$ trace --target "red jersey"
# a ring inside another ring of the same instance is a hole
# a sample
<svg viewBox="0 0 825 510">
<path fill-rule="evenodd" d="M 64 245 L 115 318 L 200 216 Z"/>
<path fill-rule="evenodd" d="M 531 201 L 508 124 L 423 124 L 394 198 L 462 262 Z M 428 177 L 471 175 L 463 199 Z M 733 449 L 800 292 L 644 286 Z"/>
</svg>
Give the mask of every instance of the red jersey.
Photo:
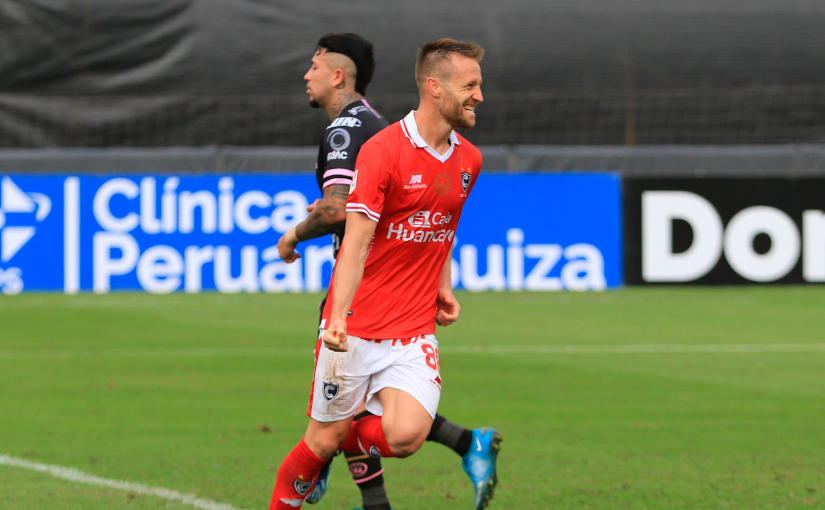
<svg viewBox="0 0 825 510">
<path fill-rule="evenodd" d="M 453 242 L 463 205 L 479 174 L 482 158 L 479 150 L 455 132 L 450 133 L 450 149 L 442 156 L 429 147 L 419 134 L 413 111 L 401 121 L 386 128 L 363 145 L 358 156 L 347 205 L 346 212 L 362 212 L 378 224 L 368 249 L 363 278 L 355 294 L 347 321 L 347 334 L 367 339 L 409 338 L 418 335 L 435 333 L 436 301 L 441 272 Z M 328 323 L 333 301 L 331 297 L 327 301 L 323 314 L 324 324 Z M 334 296 L 334 287 L 330 283 L 330 296 Z"/>
</svg>

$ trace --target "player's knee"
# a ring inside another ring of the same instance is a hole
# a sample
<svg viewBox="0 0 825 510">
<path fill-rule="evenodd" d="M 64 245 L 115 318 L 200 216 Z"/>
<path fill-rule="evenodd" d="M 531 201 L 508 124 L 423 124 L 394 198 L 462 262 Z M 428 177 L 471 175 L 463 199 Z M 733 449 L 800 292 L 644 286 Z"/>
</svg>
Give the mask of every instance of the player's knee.
<svg viewBox="0 0 825 510">
<path fill-rule="evenodd" d="M 307 446 L 320 458 L 331 458 L 336 452 L 340 443 L 336 437 L 329 437 L 325 435 L 324 436 L 309 438 L 306 439 Z"/>
<path fill-rule="evenodd" d="M 315 430 L 305 436 L 305 441 L 310 450 L 318 456 L 322 458 L 331 458 L 337 451 L 341 443 L 345 441 L 347 437 L 348 429 L 333 427 L 317 430 Z"/>
<path fill-rule="evenodd" d="M 429 430 L 420 430 L 402 427 L 400 430 L 395 430 L 387 434 L 387 441 L 394 455 L 400 458 L 408 457 L 417 451 L 422 445 L 426 439 Z"/>
</svg>

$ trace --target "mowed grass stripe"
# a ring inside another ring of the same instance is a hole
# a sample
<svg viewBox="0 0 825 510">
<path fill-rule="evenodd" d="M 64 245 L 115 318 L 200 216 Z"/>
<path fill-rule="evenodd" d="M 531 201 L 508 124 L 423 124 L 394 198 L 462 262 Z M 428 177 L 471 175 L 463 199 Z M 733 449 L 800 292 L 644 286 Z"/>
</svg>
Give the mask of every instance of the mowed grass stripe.
<svg viewBox="0 0 825 510">
<path fill-rule="evenodd" d="M 681 510 L 825 508 L 825 381 L 820 351 L 782 352 L 786 345 L 820 346 L 825 340 L 825 287 L 744 287 L 736 288 L 633 288 L 604 293 L 461 293 L 462 319 L 451 328 L 439 329 L 444 387 L 439 413 L 464 427 L 496 426 L 504 435 L 499 489 L 490 508 L 529 510 L 579 510 L 586 508 Z M 123 358 L 15 359 L 0 361 L 0 452 L 53 465 L 68 466 L 112 480 L 134 480 L 248 508 L 266 509 L 280 462 L 304 434 L 320 295 L 0 296 L 0 352 L 73 351 L 226 352 L 252 352 L 296 352 L 296 356 L 259 355 Z M 472 507 L 472 490 L 457 455 L 445 447 L 428 443 L 411 459 L 385 459 L 387 490 L 395 509 L 453 510 Z M 5 510 L 60 508 L 64 510 L 161 510 L 164 504 L 183 509 L 183 504 L 148 496 L 129 499 L 127 492 L 65 481 L 30 470 L 0 467 L 0 506 Z M 620 353 L 589 354 L 541 352 L 567 348 L 671 349 L 705 346 L 781 346 L 765 353 Z M 333 462 L 332 486 L 320 508 L 344 510 L 361 505 L 345 462 Z M 28 299 L 42 301 L 38 307 L 5 308 Z"/>
<path fill-rule="evenodd" d="M 713 344 L 679 345 L 656 344 L 634 345 L 493 345 L 467 346 L 447 346 L 439 347 L 439 352 L 443 354 L 576 354 L 676 354 L 781 353 L 825 352 L 825 343 L 808 343 L 804 344 Z M 188 349 L 55 350 L 30 350 L 0 351 L 0 359 L 96 358 L 143 358 L 166 357 L 226 357 L 249 356 L 304 356 L 314 352 L 306 349 L 226 348 Z"/>
</svg>

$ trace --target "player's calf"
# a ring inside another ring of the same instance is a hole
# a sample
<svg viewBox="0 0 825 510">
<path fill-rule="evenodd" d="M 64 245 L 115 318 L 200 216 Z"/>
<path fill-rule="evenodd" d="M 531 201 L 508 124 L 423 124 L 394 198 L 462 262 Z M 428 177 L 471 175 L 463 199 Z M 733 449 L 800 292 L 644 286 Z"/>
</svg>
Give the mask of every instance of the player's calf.
<svg viewBox="0 0 825 510">
<path fill-rule="evenodd" d="M 315 455 L 302 439 L 297 446 L 290 452 L 279 468 L 269 510 L 288 510 L 301 507 L 305 499 L 313 485 L 321 469 L 327 461 Z"/>
</svg>

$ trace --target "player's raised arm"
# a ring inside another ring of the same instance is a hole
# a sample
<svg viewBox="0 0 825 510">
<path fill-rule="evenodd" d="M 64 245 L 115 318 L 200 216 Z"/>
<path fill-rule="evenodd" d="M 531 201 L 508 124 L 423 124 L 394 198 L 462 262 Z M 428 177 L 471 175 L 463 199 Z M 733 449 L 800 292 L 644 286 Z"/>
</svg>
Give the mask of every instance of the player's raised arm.
<svg viewBox="0 0 825 510">
<path fill-rule="evenodd" d="M 347 212 L 345 239 L 336 265 L 333 283 L 334 291 L 329 325 L 323 339 L 326 346 L 331 350 L 341 352 L 348 350 L 346 335 L 346 320 L 347 314 L 363 275 L 369 245 L 372 239 L 377 223 L 364 213 L 358 212 Z"/>
<path fill-rule="evenodd" d="M 299 242 L 330 234 L 343 225 L 346 220 L 346 204 L 349 186 L 342 184 L 335 184 L 323 188 L 323 198 L 312 208 L 308 217 L 297 225 L 289 229 L 278 241 L 278 249 L 281 259 L 288 263 L 293 262 L 301 256 L 294 250 Z"/>
</svg>

